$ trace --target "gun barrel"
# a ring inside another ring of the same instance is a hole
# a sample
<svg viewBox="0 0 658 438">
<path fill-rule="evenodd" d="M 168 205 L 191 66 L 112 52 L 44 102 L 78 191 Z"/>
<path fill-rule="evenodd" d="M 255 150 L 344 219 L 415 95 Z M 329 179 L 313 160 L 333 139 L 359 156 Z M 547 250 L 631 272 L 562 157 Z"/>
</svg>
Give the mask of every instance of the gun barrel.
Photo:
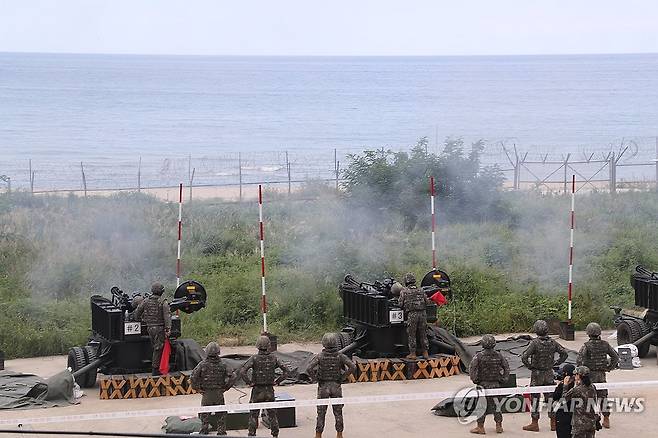
<svg viewBox="0 0 658 438">
<path fill-rule="evenodd" d="M 73 377 L 75 378 L 85 374 L 91 370 L 96 370 L 101 363 L 103 363 L 103 362 L 105 358 L 102 356 L 83 367 L 79 369 L 72 373 Z"/>
<path fill-rule="evenodd" d="M 339 349 L 339 353 L 346 354 L 348 355 L 355 350 L 361 345 L 361 343 L 358 339 L 350 344 L 340 350 Z"/>
<path fill-rule="evenodd" d="M 633 343 L 635 346 L 639 347 L 646 342 L 650 341 L 656 334 L 653 329 L 650 332 Z"/>
</svg>

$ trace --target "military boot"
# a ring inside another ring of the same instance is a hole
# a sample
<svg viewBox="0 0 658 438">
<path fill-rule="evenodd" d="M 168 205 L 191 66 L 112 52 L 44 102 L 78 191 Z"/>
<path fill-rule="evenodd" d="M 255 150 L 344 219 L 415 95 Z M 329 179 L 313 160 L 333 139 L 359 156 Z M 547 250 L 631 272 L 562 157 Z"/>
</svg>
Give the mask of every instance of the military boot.
<svg viewBox="0 0 658 438">
<path fill-rule="evenodd" d="M 503 433 L 504 429 L 503 431 L 502 421 L 498 422 L 496 422 L 496 433 Z"/>
<path fill-rule="evenodd" d="M 316 438 L 322 438 L 322 432 L 317 432 L 316 430 L 315 437 Z"/>
<path fill-rule="evenodd" d="M 426 350 L 424 350 L 422 354 L 423 358 L 427 360 L 428 358 L 429 360 L 429 352 Z"/>
<path fill-rule="evenodd" d="M 556 431 L 556 419 L 554 416 L 550 418 L 550 430 L 552 431 Z"/>
<path fill-rule="evenodd" d="M 610 429 L 610 417 L 609 415 L 605 415 L 604 417 L 603 415 L 602 427 L 606 429 Z"/>
<path fill-rule="evenodd" d="M 528 431 L 539 432 L 539 428 L 538 419 L 533 418 L 531 421 L 531 423 L 527 425 L 522 428 L 523 430 Z"/>
<path fill-rule="evenodd" d="M 482 434 L 482 435 L 486 434 L 486 432 L 484 428 L 484 422 L 477 422 L 477 426 L 470 430 L 470 433 L 477 434 Z"/>
<path fill-rule="evenodd" d="M 343 438 L 343 434 L 342 431 L 337 431 L 336 436 L 336 438 Z"/>
</svg>

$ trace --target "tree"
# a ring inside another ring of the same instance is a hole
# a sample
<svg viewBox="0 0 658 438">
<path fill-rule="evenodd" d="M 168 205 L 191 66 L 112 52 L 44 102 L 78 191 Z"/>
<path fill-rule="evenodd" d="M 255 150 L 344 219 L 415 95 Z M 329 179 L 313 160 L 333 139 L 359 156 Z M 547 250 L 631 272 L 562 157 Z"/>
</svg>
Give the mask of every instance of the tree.
<svg viewBox="0 0 658 438">
<path fill-rule="evenodd" d="M 392 209 L 402 215 L 408 228 L 413 228 L 421 217 L 426 218 L 429 184 L 429 176 L 434 176 L 436 184 L 436 192 L 440 205 L 440 214 L 459 221 L 486 220 L 501 213 L 499 191 L 503 181 L 502 173 L 497 166 L 482 166 L 480 158 L 486 144 L 481 140 L 473 143 L 468 154 L 464 150 L 464 143 L 462 139 L 446 139 L 443 150 L 439 155 L 427 151 L 427 138 L 421 138 L 409 152 L 395 152 L 383 149 L 371 150 L 349 156 L 349 165 L 343 172 L 345 193 L 351 202 L 369 208 L 375 209 L 384 207 Z"/>
</svg>

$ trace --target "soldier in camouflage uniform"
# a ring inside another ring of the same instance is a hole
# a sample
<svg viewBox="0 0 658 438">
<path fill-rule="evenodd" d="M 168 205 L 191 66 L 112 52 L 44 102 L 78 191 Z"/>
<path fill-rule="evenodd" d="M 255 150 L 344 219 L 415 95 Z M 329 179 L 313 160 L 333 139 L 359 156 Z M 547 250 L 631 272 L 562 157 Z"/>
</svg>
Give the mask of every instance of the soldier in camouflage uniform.
<svg viewBox="0 0 658 438">
<path fill-rule="evenodd" d="M 416 279 L 414 274 L 410 272 L 404 275 L 403 279 L 405 286 L 400 293 L 398 301 L 399 305 L 405 312 L 407 320 L 407 328 L 409 355 L 406 357 L 409 359 L 416 359 L 416 338 L 419 336 L 422 350 L 422 354 L 425 359 L 429 358 L 428 348 L 427 325 L 427 314 L 426 306 L 432 303 L 423 290 L 416 287 Z"/>
<path fill-rule="evenodd" d="M 548 336 L 548 324 L 543 320 L 537 320 L 532 328 L 538 337 L 532 340 L 527 348 L 522 354 L 521 358 L 523 363 L 531 372 L 531 377 L 530 386 L 537 386 L 554 385 L 554 380 L 553 367 L 562 364 L 568 357 L 567 351 L 557 342 Z M 539 406 L 540 394 L 532 394 L 531 419 L 531 423 L 523 427 L 523 430 L 538 432 L 539 428 L 538 422 L 540 417 Z M 549 417 L 551 421 L 551 430 L 555 431 L 556 426 L 555 419 L 555 415 L 552 409 L 549 409 Z M 544 397 L 545 403 L 551 403 L 552 397 L 552 393 L 545 393 Z M 555 353 L 559 354 L 558 361 L 555 360 Z"/>
<path fill-rule="evenodd" d="M 592 383 L 606 383 L 606 373 L 617 368 L 619 360 L 618 354 L 612 346 L 606 341 L 601 339 L 601 328 L 598 323 L 592 322 L 586 328 L 586 332 L 590 339 L 583 345 L 578 354 L 577 364 L 586 366 L 590 370 L 589 376 Z M 603 428 L 610 428 L 609 418 L 610 414 L 609 410 L 603 408 Z M 597 391 L 598 398 L 602 401 L 606 401 L 608 395 L 608 391 L 605 389 Z"/>
<path fill-rule="evenodd" d="M 319 354 L 313 357 L 307 368 L 308 375 L 315 377 L 318 382 L 318 398 L 342 398 L 342 393 L 341 384 L 346 376 L 354 373 L 356 369 L 356 365 L 345 355 L 338 352 L 338 345 L 335 333 L 325 333 L 322 339 L 323 351 Z M 344 427 L 342 411 L 343 404 L 332 405 L 335 421 L 335 427 L 337 434 L 337 438 L 342 438 L 342 434 Z M 316 438 L 320 438 L 324 429 L 327 406 L 317 406 Z"/>
<path fill-rule="evenodd" d="M 165 340 L 170 335 L 171 327 L 171 313 L 169 305 L 166 300 L 162 296 L 164 292 L 164 287 L 159 283 L 153 283 L 151 290 L 151 295 L 140 303 L 134 313 L 135 320 L 139 320 L 147 326 L 147 330 L 151 341 L 152 349 L 152 375 L 160 375 L 159 367 Z"/>
<path fill-rule="evenodd" d="M 596 413 L 597 393 L 596 389 L 590 379 L 590 370 L 585 366 L 578 366 L 575 370 L 575 375 L 576 385 L 564 394 L 564 398 L 568 402 L 573 414 L 572 423 L 572 438 L 594 438 L 600 414 Z"/>
<path fill-rule="evenodd" d="M 232 382 L 226 366 L 219 357 L 220 351 L 219 345 L 215 342 L 210 342 L 205 349 L 206 355 L 206 359 L 200 362 L 194 369 L 191 376 L 192 387 L 198 392 L 202 393 L 201 406 L 209 406 L 222 405 L 225 403 L 224 396 L 224 392 L 230 388 Z M 217 413 L 199 413 L 199 417 L 202 422 L 201 434 L 208 434 L 210 429 L 210 418 L 213 414 L 217 416 L 217 435 L 226 435 L 226 412 L 219 412 Z"/>
<path fill-rule="evenodd" d="M 510 371 L 508 361 L 504 358 L 502 354 L 494 349 L 496 343 L 495 339 L 492 335 L 488 334 L 483 336 L 481 343 L 483 350 L 477 353 L 472 360 L 469 367 L 469 374 L 472 381 L 477 385 L 486 389 L 497 388 L 509 378 Z M 485 434 L 484 426 L 486 415 L 493 412 L 494 418 L 496 425 L 496 433 L 503 433 L 502 421 L 503 419 L 499 406 L 496 410 L 496 405 L 493 396 L 488 396 L 486 411 L 481 417 L 477 419 L 477 426 L 469 432 L 476 434 Z"/>
<path fill-rule="evenodd" d="M 252 388 L 250 400 L 251 403 L 264 402 L 271 402 L 275 401 L 275 397 L 273 385 L 278 384 L 283 381 L 290 371 L 286 365 L 270 352 L 270 339 L 266 336 L 261 336 L 256 345 L 258 349 L 258 354 L 249 358 L 241 368 L 240 373 L 243 380 Z M 248 427 L 248 436 L 255 436 L 258 423 L 258 417 L 261 411 L 257 409 L 250 411 Z M 270 425 L 271 433 L 273 437 L 277 437 L 279 432 L 278 419 L 275 409 L 267 409 L 267 413 Z M 277 368 L 281 369 L 283 373 L 281 377 L 276 380 L 275 373 Z M 249 369 L 252 369 L 252 378 L 250 379 L 247 373 Z"/>
</svg>

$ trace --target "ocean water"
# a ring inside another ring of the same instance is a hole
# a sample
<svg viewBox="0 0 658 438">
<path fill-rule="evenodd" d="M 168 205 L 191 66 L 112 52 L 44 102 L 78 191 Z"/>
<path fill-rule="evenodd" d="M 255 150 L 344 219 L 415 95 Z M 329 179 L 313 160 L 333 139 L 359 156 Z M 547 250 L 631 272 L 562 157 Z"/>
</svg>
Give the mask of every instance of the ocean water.
<svg viewBox="0 0 658 438">
<path fill-rule="evenodd" d="M 31 159 L 39 181 L 45 186 L 61 186 L 69 178 L 79 178 L 80 161 L 84 161 L 91 179 L 97 184 L 123 184 L 126 171 L 132 179 L 140 156 L 147 181 L 165 183 L 194 166 L 201 181 L 210 183 L 234 176 L 236 155 L 240 151 L 246 175 L 251 168 L 256 179 L 269 171 L 280 176 L 283 151 L 289 151 L 296 175 L 309 175 L 333 168 L 333 149 L 338 149 L 341 158 L 346 152 L 375 147 L 405 148 L 427 135 L 431 148 L 448 136 L 462 137 L 469 141 L 484 137 L 493 145 L 502 141 L 529 152 L 571 153 L 603 150 L 632 137 L 649 144 L 649 138 L 658 135 L 658 55 L 506 56 L 492 57 L 326 58 L 195 57 L 21 54 L 0 53 L 0 173 L 12 174 L 18 185 L 27 183 L 27 162 Z"/>
</svg>

